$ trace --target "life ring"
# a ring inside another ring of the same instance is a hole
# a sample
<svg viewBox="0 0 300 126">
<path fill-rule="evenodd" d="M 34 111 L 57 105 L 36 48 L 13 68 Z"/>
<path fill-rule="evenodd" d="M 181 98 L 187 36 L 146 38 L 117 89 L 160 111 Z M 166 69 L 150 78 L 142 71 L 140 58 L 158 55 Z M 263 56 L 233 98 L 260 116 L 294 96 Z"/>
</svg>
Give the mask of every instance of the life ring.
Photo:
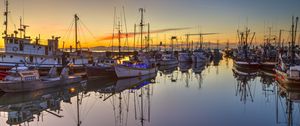
<svg viewBox="0 0 300 126">
<path fill-rule="evenodd" d="M 18 48 L 17 47 L 13 47 L 13 49 L 12 50 L 16 52 L 17 50 L 18 52 Z"/>
</svg>

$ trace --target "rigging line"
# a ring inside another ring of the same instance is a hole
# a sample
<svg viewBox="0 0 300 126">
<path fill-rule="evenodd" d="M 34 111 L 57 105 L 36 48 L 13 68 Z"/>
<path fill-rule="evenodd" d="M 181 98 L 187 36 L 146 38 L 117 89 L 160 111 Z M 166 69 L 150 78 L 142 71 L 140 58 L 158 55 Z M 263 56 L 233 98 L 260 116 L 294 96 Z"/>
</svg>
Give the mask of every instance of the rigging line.
<svg viewBox="0 0 300 126">
<path fill-rule="evenodd" d="M 25 9 L 24 5 L 25 7 L 24 0 L 22 0 L 22 15 L 23 19 L 22 23 L 24 24 L 25 20 Z"/>
<path fill-rule="evenodd" d="M 113 28 L 112 32 L 113 30 L 112 34 L 111 47 L 112 50 L 110 51 L 114 52 L 114 38 L 115 32 L 116 18 L 116 7 L 114 7 L 114 11 L 113 24 Z"/>
<path fill-rule="evenodd" d="M 72 106 L 72 104 L 69 104 L 68 105 L 66 104 L 66 105 L 62 104 L 62 107 L 65 108 L 66 111 L 66 113 L 70 115 L 73 120 L 73 121 L 76 121 L 77 120 L 77 117 L 75 116 L 76 115 L 74 112 L 74 111 L 72 111 L 75 108 Z M 70 106 L 68 107 L 68 106 Z M 69 107 L 71 107 L 69 108 Z"/>
<path fill-rule="evenodd" d="M 82 20 L 79 20 L 80 24 L 83 25 L 83 26 L 94 39 L 97 40 L 97 39 L 94 35 L 83 22 Z"/>
<path fill-rule="evenodd" d="M 14 26 L 14 30 L 16 30 L 16 28 L 17 30 L 16 25 L 11 15 L 9 15 L 9 18 L 11 22 Z"/>
<path fill-rule="evenodd" d="M 80 120 L 82 120 L 83 123 L 86 118 L 84 118 L 85 117 L 87 117 L 89 112 L 93 109 L 91 108 L 94 108 L 95 105 L 97 100 L 93 100 L 92 106 L 89 107 L 86 113 L 85 112 L 83 118 Z M 89 100 L 88 99 L 88 101 L 89 101 Z"/>
<path fill-rule="evenodd" d="M 62 40 L 65 40 L 65 42 L 69 42 L 68 44 L 71 45 L 70 43 L 69 39 L 70 40 L 71 33 L 75 20 L 73 19 L 68 28 L 67 31 L 66 35 L 63 36 Z M 67 43 L 65 43 L 65 44 L 66 44 Z M 65 45 L 65 47 L 66 47 L 66 46 Z"/>
<path fill-rule="evenodd" d="M 127 48 L 129 52 L 129 47 L 128 38 L 128 34 L 127 23 L 126 18 L 125 7 L 123 6 L 122 5 L 123 11 L 124 22 L 126 35 L 126 39 L 125 43 L 126 43 L 128 47 Z M 299 37 L 300 37 L 300 36 L 299 35 Z"/>
<path fill-rule="evenodd" d="M 79 42 L 80 49 L 81 47 L 82 49 L 81 44 L 81 43 L 85 43 L 85 45 L 87 40 L 84 33 L 84 31 L 81 25 L 78 25 L 79 31 L 78 32 L 79 36 L 79 40 L 81 40 L 81 42 Z"/>
<path fill-rule="evenodd" d="M 69 33 L 71 28 L 72 28 L 74 23 L 74 18 L 69 25 L 67 31 L 67 36 L 68 34 Z M 63 41 L 66 37 L 66 35 L 65 35 L 62 37 Z"/>
</svg>

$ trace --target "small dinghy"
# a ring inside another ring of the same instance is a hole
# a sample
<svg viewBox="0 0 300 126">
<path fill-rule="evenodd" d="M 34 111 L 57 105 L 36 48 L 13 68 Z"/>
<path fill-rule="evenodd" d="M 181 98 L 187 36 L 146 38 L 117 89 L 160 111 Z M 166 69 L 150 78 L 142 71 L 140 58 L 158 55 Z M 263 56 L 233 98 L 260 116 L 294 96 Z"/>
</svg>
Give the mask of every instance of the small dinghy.
<svg viewBox="0 0 300 126">
<path fill-rule="evenodd" d="M 53 67 L 52 67 L 47 76 L 41 77 L 37 69 L 26 67 L 15 67 L 8 71 L 8 75 L 2 80 L 0 82 L 0 89 L 5 92 L 24 92 L 38 90 L 42 89 L 49 88 L 66 85 L 80 82 L 82 77 L 78 76 L 70 76 L 69 73 L 69 68 L 65 67 L 62 71 L 60 76 L 57 76 L 57 71 L 55 66 Z"/>
</svg>

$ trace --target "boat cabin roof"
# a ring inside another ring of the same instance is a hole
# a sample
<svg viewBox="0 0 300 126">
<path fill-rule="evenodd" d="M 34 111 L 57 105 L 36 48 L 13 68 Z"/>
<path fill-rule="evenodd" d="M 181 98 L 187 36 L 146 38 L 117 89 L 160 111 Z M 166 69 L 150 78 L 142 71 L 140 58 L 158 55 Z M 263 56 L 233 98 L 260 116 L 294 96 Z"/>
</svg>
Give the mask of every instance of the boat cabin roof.
<svg viewBox="0 0 300 126">
<path fill-rule="evenodd" d="M 25 71 L 30 69 L 27 67 L 14 67 L 9 71 Z"/>
</svg>

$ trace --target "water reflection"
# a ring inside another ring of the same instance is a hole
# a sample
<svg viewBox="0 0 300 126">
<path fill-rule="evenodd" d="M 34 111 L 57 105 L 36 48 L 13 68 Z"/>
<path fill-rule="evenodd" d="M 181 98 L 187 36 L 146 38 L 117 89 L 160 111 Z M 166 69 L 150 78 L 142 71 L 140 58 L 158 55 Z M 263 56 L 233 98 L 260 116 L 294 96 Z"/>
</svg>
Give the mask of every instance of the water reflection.
<svg viewBox="0 0 300 126">
<path fill-rule="evenodd" d="M 192 64 L 188 62 L 180 62 L 179 65 L 180 72 L 184 73 L 188 73 L 190 69 L 192 66 Z"/>
<path fill-rule="evenodd" d="M 56 88 L 25 93 L 9 93 L 3 94 L 0 98 L 0 110 L 7 119 L 6 124 L 11 125 L 28 125 L 32 122 L 43 122 L 45 113 L 52 115 L 58 118 L 64 118 L 64 115 L 61 114 L 62 111 L 66 111 L 70 112 L 73 119 L 78 126 L 82 124 L 82 120 L 83 120 L 88 116 L 89 110 L 85 111 L 88 108 L 92 108 L 93 104 L 89 104 L 83 99 L 91 97 L 91 92 L 97 92 L 96 96 L 104 101 L 110 101 L 113 106 L 113 110 L 115 117 L 115 125 L 126 125 L 127 119 L 126 111 L 128 115 L 129 107 L 129 102 L 130 96 L 134 98 L 134 105 L 136 113 L 135 114 L 137 120 L 140 120 L 141 125 L 144 125 L 144 121 L 150 121 L 150 115 L 145 116 L 145 112 L 146 113 L 150 114 L 150 95 L 153 93 L 151 86 L 148 84 L 155 83 L 154 79 L 156 76 L 156 74 L 152 74 L 150 75 L 134 78 L 124 79 L 115 81 L 113 80 L 98 80 L 96 79 L 92 80 L 88 80 L 88 85 L 85 83 L 77 84 L 66 87 L 60 88 Z M 104 83 L 98 83 L 102 81 Z M 72 98 L 77 100 L 71 100 Z M 64 104 L 62 108 L 62 103 Z M 144 108 L 148 108 L 144 110 Z"/>
<path fill-rule="evenodd" d="M 274 96 L 276 92 L 276 86 L 277 86 L 275 82 L 276 82 L 275 77 L 275 73 L 272 71 L 270 71 L 260 70 L 259 74 L 260 78 L 260 81 L 262 85 L 262 88 L 264 96 L 267 98 L 267 102 L 269 102 L 273 95 Z"/>
<path fill-rule="evenodd" d="M 150 74 L 152 75 L 148 75 L 140 77 L 124 79 L 119 80 L 114 84 L 97 90 L 98 93 L 102 94 L 102 95 L 101 99 L 104 101 L 108 101 L 112 104 L 113 112 L 115 123 L 116 126 L 127 126 L 128 124 L 128 119 L 130 107 L 130 100 L 133 96 L 134 108 L 134 113 L 135 121 L 136 119 L 139 123 L 139 124 L 143 126 L 146 122 L 150 123 L 150 98 L 153 94 L 153 88 L 151 84 L 155 83 L 155 80 L 156 74 Z"/>
<path fill-rule="evenodd" d="M 158 75 L 154 74 L 141 77 L 117 80 L 103 79 L 101 78 L 88 80 L 86 84 L 84 83 L 58 89 L 48 89 L 29 93 L 11 94 L 3 94 L 0 98 L 0 125 L 31 125 L 35 126 L 42 125 L 48 126 L 59 125 L 68 125 L 95 126 L 99 125 L 132 126 L 159 126 L 172 125 L 176 126 L 187 125 L 243 125 L 247 124 L 252 125 L 298 125 L 300 120 L 299 106 L 300 96 L 300 88 L 296 86 L 286 85 L 278 85 L 272 72 L 259 70 L 258 69 L 248 70 L 232 67 L 233 63 L 231 59 L 225 58 L 216 65 L 212 62 L 208 63 L 184 64 L 160 67 Z M 225 112 L 227 116 L 220 114 Z M 220 121 L 214 121 L 217 117 Z"/>
<path fill-rule="evenodd" d="M 297 87 L 289 85 L 279 84 L 278 87 L 277 95 L 276 100 L 276 123 L 279 124 L 284 124 L 288 126 L 299 125 L 300 125 L 299 121 L 300 107 L 300 87 Z"/>
<path fill-rule="evenodd" d="M 32 122 L 35 118 L 38 121 L 43 120 L 43 112 L 45 112 L 54 116 L 58 118 L 62 118 L 64 116 L 60 115 L 61 109 L 61 102 L 72 104 L 71 99 L 72 97 L 76 96 L 78 97 L 77 102 L 78 104 L 79 100 L 79 96 L 78 96 L 81 91 L 85 90 L 86 83 L 81 83 L 83 84 L 77 84 L 70 86 L 62 88 L 55 88 L 37 91 L 33 92 L 25 93 L 7 93 L 1 96 L 0 99 L 0 111 L 2 112 L 6 112 L 7 118 L 6 124 L 11 125 L 19 125 L 23 124 L 25 125 L 30 123 L 28 122 Z M 80 125 L 80 121 L 78 117 L 78 121 L 77 124 Z"/>
<path fill-rule="evenodd" d="M 253 81 L 257 76 L 257 74 L 258 70 L 256 69 L 249 71 L 244 70 L 242 69 L 234 68 L 233 71 L 234 76 L 237 81 L 236 90 L 236 96 L 239 96 L 241 101 L 245 104 L 249 101 L 253 102 L 254 101 L 253 96 L 253 91 L 252 87 L 254 87 L 252 83 L 250 82 Z"/>
</svg>

